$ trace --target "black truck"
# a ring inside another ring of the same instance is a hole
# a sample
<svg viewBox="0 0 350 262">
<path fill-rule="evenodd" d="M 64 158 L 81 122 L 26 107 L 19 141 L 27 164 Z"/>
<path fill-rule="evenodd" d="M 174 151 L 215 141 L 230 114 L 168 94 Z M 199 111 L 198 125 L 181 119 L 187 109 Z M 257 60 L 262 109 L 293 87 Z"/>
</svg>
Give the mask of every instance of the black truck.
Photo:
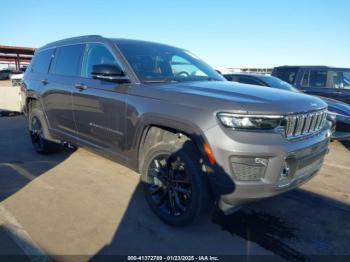
<svg viewBox="0 0 350 262">
<path fill-rule="evenodd" d="M 272 75 L 293 85 L 293 86 L 306 93 L 314 95 L 332 98 L 350 104 L 350 68 L 336 68 L 324 66 L 280 66 L 273 69 Z"/>
</svg>

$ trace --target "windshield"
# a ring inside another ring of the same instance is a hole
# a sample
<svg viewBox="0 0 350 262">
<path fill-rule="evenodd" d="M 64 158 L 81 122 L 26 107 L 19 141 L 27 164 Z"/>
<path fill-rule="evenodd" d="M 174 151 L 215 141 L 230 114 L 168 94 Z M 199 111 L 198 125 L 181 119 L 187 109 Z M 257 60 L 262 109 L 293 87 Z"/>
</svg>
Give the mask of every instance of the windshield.
<svg viewBox="0 0 350 262">
<path fill-rule="evenodd" d="M 333 79 L 333 87 L 335 88 L 339 88 L 350 89 L 350 70 L 338 70 L 336 71 L 331 71 L 331 76 Z"/>
<path fill-rule="evenodd" d="M 295 88 L 290 84 L 284 81 L 272 76 L 265 76 L 267 77 L 263 77 L 263 81 L 267 83 L 270 87 L 286 90 L 296 92 L 300 92 L 299 90 Z"/>
<path fill-rule="evenodd" d="M 119 48 L 141 81 L 145 83 L 156 82 L 168 82 L 191 81 L 224 81 L 224 78 L 208 65 L 189 52 L 181 49 L 159 44 L 149 43 L 118 43 Z"/>
</svg>

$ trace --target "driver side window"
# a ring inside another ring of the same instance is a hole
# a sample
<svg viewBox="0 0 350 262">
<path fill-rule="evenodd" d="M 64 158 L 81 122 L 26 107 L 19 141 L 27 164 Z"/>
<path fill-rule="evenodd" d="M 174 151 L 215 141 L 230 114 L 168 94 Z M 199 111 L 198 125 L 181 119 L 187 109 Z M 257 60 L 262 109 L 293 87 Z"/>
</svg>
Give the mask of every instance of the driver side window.
<svg viewBox="0 0 350 262">
<path fill-rule="evenodd" d="M 202 71 L 192 64 L 187 60 L 182 57 L 175 55 L 174 55 L 171 60 L 171 68 L 174 76 L 186 77 L 193 76 L 206 76 L 206 74 Z"/>
<path fill-rule="evenodd" d="M 115 58 L 109 50 L 103 44 L 95 43 L 88 43 L 87 46 L 84 58 L 82 74 L 82 76 L 88 78 L 92 78 L 91 75 L 93 69 L 93 65 L 102 64 L 119 65 L 118 61 Z"/>
</svg>

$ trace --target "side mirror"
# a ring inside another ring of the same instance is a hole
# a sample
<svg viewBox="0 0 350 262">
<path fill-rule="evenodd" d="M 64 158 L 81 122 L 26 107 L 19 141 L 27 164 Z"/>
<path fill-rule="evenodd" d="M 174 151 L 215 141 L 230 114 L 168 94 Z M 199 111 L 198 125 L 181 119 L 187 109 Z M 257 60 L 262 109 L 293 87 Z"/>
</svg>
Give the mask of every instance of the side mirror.
<svg viewBox="0 0 350 262">
<path fill-rule="evenodd" d="M 129 83 L 130 81 L 123 71 L 118 65 L 104 64 L 96 64 L 98 65 L 93 65 L 93 69 L 91 74 L 94 79 L 97 79 L 110 81 L 120 83 Z"/>
</svg>

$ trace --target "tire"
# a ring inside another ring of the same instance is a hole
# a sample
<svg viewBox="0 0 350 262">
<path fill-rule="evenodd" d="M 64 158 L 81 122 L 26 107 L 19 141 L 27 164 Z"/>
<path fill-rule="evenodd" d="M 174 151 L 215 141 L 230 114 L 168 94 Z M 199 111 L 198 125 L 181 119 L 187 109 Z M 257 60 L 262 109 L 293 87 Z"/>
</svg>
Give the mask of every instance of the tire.
<svg viewBox="0 0 350 262">
<path fill-rule="evenodd" d="M 211 195 L 205 174 L 202 170 L 200 154 L 192 141 L 188 139 L 184 140 L 178 139 L 178 141 L 162 142 L 156 144 L 147 149 L 144 155 L 143 164 L 141 168 L 141 175 L 142 185 L 146 200 L 153 211 L 159 218 L 169 225 L 178 226 L 185 226 L 190 224 L 199 219 L 203 214 L 207 212 L 212 205 Z"/>
<path fill-rule="evenodd" d="M 48 139 L 50 136 L 44 114 L 37 106 L 36 108 L 34 104 L 29 113 L 28 121 L 29 125 L 29 131 L 32 143 L 34 148 L 37 153 L 45 155 L 46 154 L 50 154 L 55 153 L 61 148 L 61 144 Z"/>
</svg>

